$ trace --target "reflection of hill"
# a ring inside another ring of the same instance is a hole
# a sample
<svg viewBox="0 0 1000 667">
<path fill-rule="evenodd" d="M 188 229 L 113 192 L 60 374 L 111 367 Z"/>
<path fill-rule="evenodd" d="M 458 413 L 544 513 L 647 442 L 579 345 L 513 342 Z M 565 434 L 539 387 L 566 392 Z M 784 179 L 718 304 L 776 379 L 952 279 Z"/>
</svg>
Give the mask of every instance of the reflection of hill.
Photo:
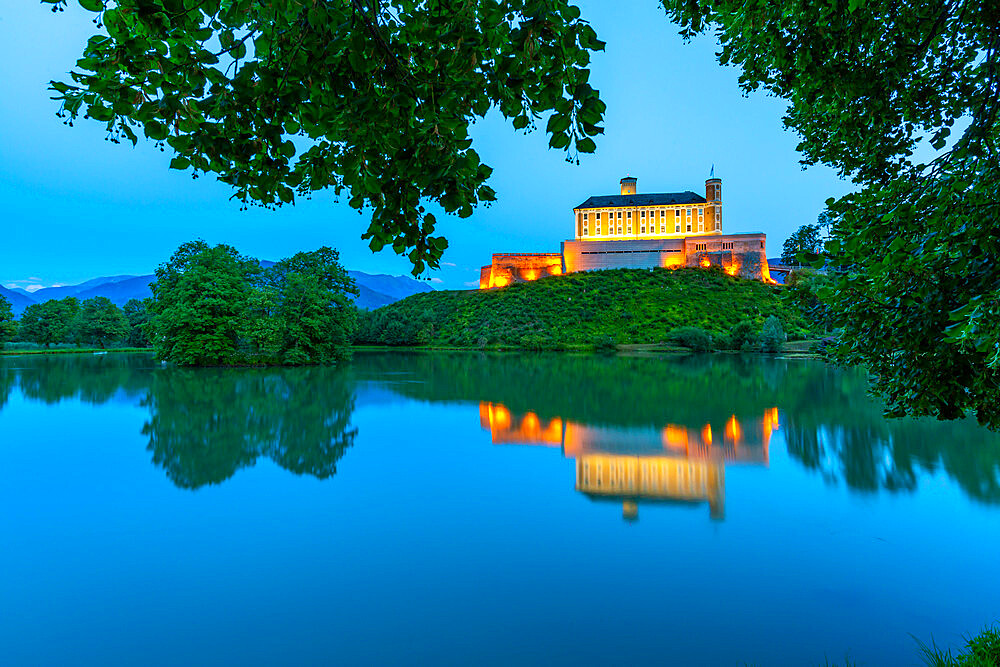
<svg viewBox="0 0 1000 667">
<path fill-rule="evenodd" d="M 723 518 L 725 493 L 724 462 L 740 461 L 767 465 L 770 436 L 778 426 L 778 412 L 776 408 L 766 411 L 761 419 L 741 424 L 734 415 L 714 426 L 710 423 L 694 429 L 668 423 L 661 428 L 639 427 L 594 426 L 557 417 L 544 422 L 533 412 L 514 416 L 504 405 L 480 402 L 480 426 L 491 433 L 494 444 L 533 444 L 561 447 L 564 456 L 576 459 L 576 489 L 594 500 L 611 500 L 623 503 L 623 515 L 630 520 L 638 517 L 638 501 L 708 502 L 711 516 L 719 519 Z"/>
<path fill-rule="evenodd" d="M 945 471 L 975 500 L 1000 504 L 1000 437 L 969 422 L 940 422 L 930 419 L 886 420 L 879 405 L 867 395 L 867 377 L 858 369 L 841 369 L 816 361 L 714 355 L 659 359 L 565 354 L 456 354 L 398 353 L 356 355 L 355 366 L 360 377 L 384 380 L 387 372 L 400 379 L 387 384 L 396 392 L 428 400 L 462 400 L 502 404 L 511 413 L 534 416 L 545 429 L 553 418 L 598 427 L 661 428 L 664 421 L 683 426 L 690 433 L 708 423 L 718 435 L 718 423 L 733 417 L 740 423 L 756 419 L 776 405 L 781 412 L 783 431 L 790 455 L 807 468 L 816 469 L 832 482 L 843 481 L 851 490 L 897 492 L 915 489 L 918 471 Z"/>
<path fill-rule="evenodd" d="M 165 468 L 170 479 L 181 488 L 193 488 L 224 481 L 241 468 L 254 465 L 258 457 L 267 457 L 288 471 L 324 479 L 336 474 L 336 463 L 353 443 L 357 430 L 349 426 L 355 400 L 352 379 L 342 371 L 326 368 L 287 368 L 283 369 L 167 369 L 155 374 L 143 404 L 150 408 L 150 418 L 144 428 L 155 463 Z"/>
<path fill-rule="evenodd" d="M 412 397 L 432 401 L 488 402 L 519 416 L 515 429 L 534 434 L 532 441 L 562 446 L 579 461 L 581 454 L 666 455 L 709 460 L 709 453 L 697 450 L 706 444 L 726 462 L 767 450 L 763 417 L 777 405 L 789 454 L 800 464 L 859 492 L 914 490 L 921 471 L 944 471 L 971 497 L 983 502 L 1000 503 L 1000 438 L 968 422 L 883 419 L 879 405 L 868 399 L 865 374 L 816 362 L 722 356 L 655 359 L 545 354 L 487 355 L 472 353 L 357 353 L 350 372 L 330 368 L 253 370 L 245 369 L 186 371 L 160 367 L 146 354 L 0 356 L 0 410 L 16 390 L 29 400 L 53 403 L 66 399 L 146 405 L 151 410 L 146 430 L 153 456 L 180 485 L 192 487 L 223 480 L 262 455 L 295 472 L 324 477 L 333 473 L 336 461 L 355 438 L 349 415 L 359 400 L 380 404 Z M 743 443 L 759 443 L 761 448 L 734 446 L 737 429 Z M 591 449 L 572 450 L 576 442 L 600 443 Z M 524 436 L 510 431 L 504 438 Z"/>
</svg>

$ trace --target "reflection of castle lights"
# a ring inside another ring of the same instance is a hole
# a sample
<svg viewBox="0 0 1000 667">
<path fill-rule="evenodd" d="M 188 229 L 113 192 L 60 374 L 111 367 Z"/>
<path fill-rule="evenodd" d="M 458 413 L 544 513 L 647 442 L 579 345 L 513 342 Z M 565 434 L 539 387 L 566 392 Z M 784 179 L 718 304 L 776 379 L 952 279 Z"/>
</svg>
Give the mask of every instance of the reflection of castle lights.
<svg viewBox="0 0 1000 667">
<path fill-rule="evenodd" d="M 504 405 L 482 402 L 479 407 L 482 428 L 489 430 L 494 444 L 562 445 L 563 456 L 577 460 L 576 490 L 595 500 L 614 500 L 622 503 L 623 517 L 629 521 L 637 520 L 639 501 L 708 502 L 712 518 L 721 519 L 724 514 L 724 465 L 727 461 L 767 465 L 770 435 L 778 426 L 778 408 L 768 408 L 761 419 L 743 424 L 732 414 L 721 427 L 722 442 L 714 443 L 712 423 L 692 428 L 675 424 L 667 424 L 659 430 L 648 428 L 598 426 L 568 421 L 556 417 L 547 420 L 530 411 L 520 416 L 513 415 Z"/>
<path fill-rule="evenodd" d="M 524 280 L 529 281 L 533 281 L 538 279 L 539 275 L 539 270 L 533 268 L 524 270 L 522 274 Z"/>
<path fill-rule="evenodd" d="M 688 433 L 685 427 L 668 424 L 661 432 L 661 438 L 665 448 L 685 450 L 688 444 Z"/>
<path fill-rule="evenodd" d="M 503 287 L 507 286 L 510 282 L 509 278 L 505 276 L 496 276 L 491 279 L 490 287 Z"/>
<path fill-rule="evenodd" d="M 742 438 L 742 429 L 734 414 L 725 424 L 725 437 L 730 441 L 734 443 L 739 444 Z"/>
</svg>

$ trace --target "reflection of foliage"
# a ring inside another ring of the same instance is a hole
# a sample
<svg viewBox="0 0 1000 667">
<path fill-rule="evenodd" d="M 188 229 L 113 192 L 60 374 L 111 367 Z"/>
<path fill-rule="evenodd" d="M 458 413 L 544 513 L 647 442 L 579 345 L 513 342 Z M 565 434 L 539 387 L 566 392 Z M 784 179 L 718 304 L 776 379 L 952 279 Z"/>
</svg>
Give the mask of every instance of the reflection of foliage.
<svg viewBox="0 0 1000 667">
<path fill-rule="evenodd" d="M 49 403 L 56 403 L 62 400 L 76 398 L 87 403 L 96 404 L 108 402 L 120 396 L 138 401 L 138 397 L 148 384 L 148 373 L 153 364 L 149 355 L 125 354 L 60 354 L 56 355 L 39 354 L 0 358 L 0 369 L 7 369 L 13 383 L 16 373 L 21 391 L 26 398 Z"/>
<path fill-rule="evenodd" d="M 383 380 L 389 371 L 401 378 L 419 378 L 422 382 L 401 382 L 391 385 L 396 392 L 431 400 L 466 400 L 502 403 L 514 413 L 534 412 L 544 419 L 559 417 L 584 423 L 632 426 L 675 424 L 696 427 L 734 415 L 740 420 L 760 417 L 769 408 L 778 406 L 790 456 L 808 468 L 819 470 L 831 481 L 842 479 L 852 490 L 915 490 L 918 472 L 944 470 L 974 499 L 1000 504 L 1000 437 L 967 421 L 945 422 L 922 419 L 886 420 L 881 406 L 867 395 L 867 376 L 856 370 L 843 370 L 819 362 L 719 355 L 660 359 L 614 356 L 567 355 L 439 354 L 400 353 L 396 354 L 356 354 L 355 367 L 361 377 Z"/>
<path fill-rule="evenodd" d="M 323 480 L 336 474 L 336 463 L 353 443 L 357 431 L 349 424 L 354 405 L 353 382 L 343 371 L 315 368 L 290 368 L 279 370 L 166 369 L 153 375 L 145 403 L 152 413 L 142 432 L 149 436 L 149 447 L 155 463 L 165 468 L 170 479 L 181 488 L 193 488 L 224 481 L 241 468 L 254 465 L 258 457 L 268 457 L 280 466 L 297 474 L 309 474 Z"/>
<path fill-rule="evenodd" d="M 923 419 L 885 420 L 879 405 L 866 396 L 867 378 L 856 370 L 845 371 L 819 362 L 724 355 L 661 358 L 557 354 L 403 353 L 357 353 L 350 371 L 324 367 L 257 369 L 161 369 L 152 365 L 150 355 L 125 354 L 0 357 L 0 408 L 15 385 L 27 399 L 54 402 L 71 397 L 93 403 L 144 398 L 151 415 L 144 429 L 153 458 L 177 485 L 188 488 L 221 482 L 262 456 L 295 473 L 328 478 L 357 434 L 350 426 L 355 380 L 385 382 L 398 394 L 433 401 L 486 401 L 503 404 L 514 414 L 535 413 L 543 420 L 559 417 L 589 425 L 660 427 L 668 423 L 697 428 L 736 416 L 740 421 L 757 419 L 777 405 L 791 459 L 859 492 L 915 490 L 920 472 L 946 472 L 972 497 L 983 502 L 1000 503 L 1000 437 L 967 421 L 945 422 Z"/>
</svg>

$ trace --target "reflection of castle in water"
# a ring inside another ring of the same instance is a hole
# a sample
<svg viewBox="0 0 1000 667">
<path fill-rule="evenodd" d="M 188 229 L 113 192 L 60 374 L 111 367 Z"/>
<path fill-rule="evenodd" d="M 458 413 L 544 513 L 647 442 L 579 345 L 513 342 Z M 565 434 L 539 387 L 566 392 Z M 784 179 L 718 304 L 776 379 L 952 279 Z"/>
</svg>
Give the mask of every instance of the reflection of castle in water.
<svg viewBox="0 0 1000 667">
<path fill-rule="evenodd" d="M 668 424 L 661 429 L 651 428 L 592 426 L 556 418 L 544 422 L 532 411 L 515 418 L 504 405 L 482 402 L 480 406 L 481 427 L 490 430 L 494 444 L 529 444 L 561 447 L 565 457 L 576 459 L 576 489 L 592 499 L 622 501 L 624 518 L 631 520 L 638 518 L 638 501 L 699 503 L 708 501 L 711 518 L 723 519 L 725 499 L 725 462 L 767 465 L 770 436 L 778 426 L 778 408 L 768 409 L 760 420 L 741 424 L 734 415 L 714 429 L 710 422 L 698 429 Z"/>
</svg>

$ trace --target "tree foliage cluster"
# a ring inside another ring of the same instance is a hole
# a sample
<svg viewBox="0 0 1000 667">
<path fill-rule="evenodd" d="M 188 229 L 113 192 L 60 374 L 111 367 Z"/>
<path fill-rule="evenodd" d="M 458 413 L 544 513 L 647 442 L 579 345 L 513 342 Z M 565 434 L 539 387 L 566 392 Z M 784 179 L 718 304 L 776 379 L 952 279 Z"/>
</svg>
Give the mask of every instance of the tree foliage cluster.
<svg viewBox="0 0 1000 667">
<path fill-rule="evenodd" d="M 469 126 L 495 108 L 519 130 L 543 122 L 552 147 L 574 154 L 594 151 L 605 107 L 588 81 L 591 52 L 604 49 L 594 30 L 567 0 L 475 0 L 457 5 L 447 0 L 335 0 L 80 0 L 105 31 L 90 38 L 69 80 L 51 83 L 68 123 L 81 114 L 105 125 L 112 140 L 136 142 L 141 134 L 174 151 L 171 167 L 213 174 L 233 187 L 239 200 L 273 207 L 326 188 L 345 193 L 352 208 L 371 208 L 371 222 L 363 236 L 376 251 L 388 246 L 411 259 L 415 273 L 438 264 L 447 240 L 434 234 L 436 219 L 424 206 L 428 201 L 464 218 L 471 215 L 474 205 L 496 199 L 487 182 L 492 171 L 473 150 Z M 67 0 L 42 0 L 60 8 Z"/>
<path fill-rule="evenodd" d="M 743 320 L 737 323 L 727 331 L 713 334 L 699 327 L 685 326 L 674 329 L 667 334 L 665 342 L 699 352 L 705 352 L 713 350 L 748 352 L 778 353 L 787 339 L 780 318 L 771 314 L 764 321 L 762 329 L 758 332 L 753 320 Z"/>
<path fill-rule="evenodd" d="M 12 305 L 8 299 L 0 294 L 0 349 L 8 341 L 13 339 L 17 334 L 18 326 L 13 314 Z"/>
<path fill-rule="evenodd" d="M 127 303 L 124 312 L 106 297 L 96 297 L 81 301 L 73 296 L 29 305 L 16 322 L 10 319 L 4 324 L 3 303 L 0 301 L 0 343 L 4 342 L 3 331 L 8 332 L 6 339 L 35 343 L 48 347 L 54 344 L 96 345 L 102 348 L 127 344 L 134 347 L 146 347 L 141 323 L 126 314 L 144 310 L 144 303 L 134 299 Z"/>
<path fill-rule="evenodd" d="M 357 287 L 339 261 L 338 251 L 325 247 L 312 252 L 301 252 L 264 270 L 258 260 L 240 255 L 233 247 L 221 244 L 212 247 L 200 240 L 183 244 L 168 261 L 157 268 L 146 329 L 159 358 L 183 365 L 294 365 L 331 363 L 346 358 L 356 322 L 356 309 L 349 295 L 357 295 Z"/>
<path fill-rule="evenodd" d="M 749 320 L 753 329 L 759 332 L 767 316 L 776 315 L 793 338 L 808 337 L 811 327 L 798 309 L 778 297 L 780 289 L 757 281 L 737 279 L 717 270 L 687 269 L 667 270 L 622 269 L 549 277 L 527 283 L 516 283 L 499 290 L 441 291 L 418 294 L 362 315 L 354 341 L 363 344 L 402 345 L 431 345 L 469 347 L 499 346 L 532 349 L 593 348 L 608 338 L 616 344 L 665 343 L 678 327 L 697 327 L 714 336 L 728 336 L 731 328 L 743 320 Z"/>
<path fill-rule="evenodd" d="M 860 190 L 828 204 L 833 220 L 831 238 L 816 263 L 830 269 L 831 285 L 816 294 L 842 336 L 837 356 L 845 362 L 866 365 L 891 414 L 932 415 L 945 420 L 973 412 L 985 425 L 1000 426 L 1000 117 L 1000 4 L 975 0 L 918 0 L 903 6 L 889 0 L 791 0 L 779 4 L 765 0 L 671 0 L 664 3 L 669 17 L 681 25 L 684 36 L 713 30 L 721 42 L 720 62 L 741 68 L 740 83 L 746 92 L 761 89 L 790 101 L 784 125 L 800 134 L 804 164 L 828 164 L 859 185 Z"/>
</svg>

